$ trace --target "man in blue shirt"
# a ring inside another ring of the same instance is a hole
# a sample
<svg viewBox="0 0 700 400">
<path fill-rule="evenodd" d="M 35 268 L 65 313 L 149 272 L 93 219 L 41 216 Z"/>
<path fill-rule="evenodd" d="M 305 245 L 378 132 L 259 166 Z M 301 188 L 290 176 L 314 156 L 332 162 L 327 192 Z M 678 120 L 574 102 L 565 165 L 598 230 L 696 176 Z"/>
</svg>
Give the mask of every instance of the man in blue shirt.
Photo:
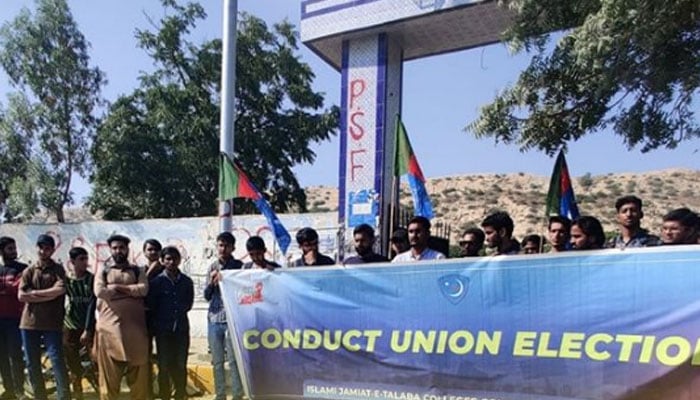
<svg viewBox="0 0 700 400">
<path fill-rule="evenodd" d="M 149 282 L 150 286 L 147 300 L 152 320 L 152 330 L 155 336 L 157 356 L 159 397 L 163 400 L 171 399 L 173 385 L 175 389 L 174 397 L 177 400 L 186 399 L 187 367 L 187 360 L 190 343 L 190 329 L 187 313 L 191 310 L 194 300 L 194 290 L 193 281 L 179 270 L 181 255 L 175 246 L 168 246 L 162 249 L 160 262 L 164 266 L 164 270 Z"/>
</svg>

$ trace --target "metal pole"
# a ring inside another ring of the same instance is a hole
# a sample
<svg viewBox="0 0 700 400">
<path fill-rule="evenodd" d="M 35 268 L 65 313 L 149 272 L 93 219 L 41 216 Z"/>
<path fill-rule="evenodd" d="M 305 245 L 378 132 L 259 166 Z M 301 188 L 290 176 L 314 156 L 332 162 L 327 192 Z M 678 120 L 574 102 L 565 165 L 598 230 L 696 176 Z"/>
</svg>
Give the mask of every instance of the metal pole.
<svg viewBox="0 0 700 400">
<path fill-rule="evenodd" d="M 221 86 L 220 139 L 220 152 L 227 154 L 232 160 L 234 156 L 234 129 L 236 114 L 235 92 L 236 84 L 236 47 L 237 25 L 237 0 L 223 0 L 223 7 L 222 61 Z M 220 228 L 222 232 L 232 230 L 233 201 L 223 201 L 219 205 Z"/>
</svg>

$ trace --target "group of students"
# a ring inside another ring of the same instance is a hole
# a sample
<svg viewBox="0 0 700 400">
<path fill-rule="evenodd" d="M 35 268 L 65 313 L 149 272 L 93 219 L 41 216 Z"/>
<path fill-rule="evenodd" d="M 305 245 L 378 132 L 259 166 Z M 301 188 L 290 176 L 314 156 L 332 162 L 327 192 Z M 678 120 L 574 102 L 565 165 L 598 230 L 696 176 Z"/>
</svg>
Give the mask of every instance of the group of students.
<svg viewBox="0 0 700 400">
<path fill-rule="evenodd" d="M 164 399 L 174 398 L 185 398 L 186 360 L 189 347 L 189 324 L 187 313 L 192 307 L 194 299 L 193 281 L 178 269 L 182 256 L 176 247 L 168 246 L 163 248 L 157 240 L 149 239 L 143 246 L 149 264 L 142 268 L 129 262 L 129 238 L 121 235 L 112 235 L 107 240 L 111 256 L 94 274 L 89 271 L 88 253 L 85 248 L 75 247 L 69 250 L 70 266 L 68 270 L 52 258 L 56 248 L 54 237 L 43 234 L 36 239 L 37 261 L 29 266 L 17 261 L 16 241 L 9 237 L 0 237 L 0 251 L 3 263 L 0 267 L 0 370 L 5 391 L 0 396 L 4 400 L 24 399 L 24 374 L 25 362 L 34 399 L 45 400 L 47 395 L 41 360 L 43 347 L 50 361 L 58 400 L 70 400 L 69 372 L 73 398 L 82 399 L 83 366 L 80 352 L 86 353 L 97 362 L 100 399 L 114 399 L 118 397 L 122 379 L 125 374 L 134 399 L 150 398 L 152 369 L 150 364 L 151 344 L 155 338 L 157 353 L 159 398 Z"/>
<path fill-rule="evenodd" d="M 557 215 L 549 217 L 546 241 L 541 235 L 526 235 L 520 243 L 512 237 L 513 221 L 506 212 L 497 212 L 490 215 L 482 222 L 481 228 L 470 228 L 463 233 L 460 242 L 462 256 L 468 257 L 484 255 L 483 246 L 489 247 L 494 255 L 511 254 L 533 254 L 547 252 L 556 252 L 576 250 L 589 250 L 609 248 L 628 248 L 700 243 L 700 218 L 697 213 L 685 207 L 671 210 L 662 217 L 660 236 L 654 235 L 642 227 L 642 220 L 644 216 L 642 199 L 631 195 L 616 199 L 615 206 L 619 232 L 608 239 L 599 220 L 592 216 L 581 216 L 573 220 Z"/>
<path fill-rule="evenodd" d="M 551 216 L 548 222 L 547 239 L 539 235 L 528 235 L 520 242 L 513 237 L 514 223 L 508 212 L 498 211 L 487 215 L 478 227 L 471 227 L 464 231 L 459 241 L 460 257 L 478 257 L 488 255 L 507 255 L 612 248 L 627 248 L 682 244 L 700 244 L 700 218 L 697 213 L 685 207 L 672 210 L 663 216 L 660 236 L 654 235 L 640 225 L 644 216 L 642 200 L 634 195 L 617 198 L 615 205 L 619 229 L 619 233 L 607 240 L 600 220 L 592 216 L 582 216 L 572 220 L 560 215 Z M 446 255 L 431 247 L 430 220 L 418 216 L 409 220 L 407 228 L 397 228 L 390 238 L 392 262 L 405 262 L 444 259 Z M 353 230 L 353 241 L 356 255 L 344 259 L 343 264 L 352 264 L 390 261 L 374 251 L 375 237 L 373 227 L 363 224 Z M 312 240 L 305 240 L 305 235 L 296 235 L 305 260 L 317 254 L 317 236 Z M 300 260 L 293 265 L 300 266 Z M 301 233 L 311 228 L 304 228 Z"/>
<path fill-rule="evenodd" d="M 77 246 L 69 250 L 70 266 L 69 272 L 52 258 L 56 248 L 54 238 L 41 234 L 36 241 L 38 259 L 31 267 L 19 262 L 15 239 L 0 236 L 0 372 L 5 390 L 0 400 L 17 400 L 24 397 L 24 371 L 26 363 L 34 398 L 43 400 L 47 398 L 41 361 L 42 344 L 52 364 L 58 400 L 70 400 L 69 371 L 75 398 L 81 399 L 83 368 L 80 358 L 80 349 L 89 349 L 98 363 L 100 399 L 118 398 L 122 377 L 126 375 L 132 398 L 140 400 L 154 397 L 182 399 L 186 397 L 186 366 L 190 343 L 190 328 L 188 316 L 194 301 L 194 282 L 179 269 L 182 258 L 178 248 L 171 246 L 162 247 L 156 239 L 145 240 L 143 252 L 149 263 L 140 267 L 129 263 L 129 238 L 114 234 L 107 239 L 111 257 L 93 275 L 89 270 L 88 251 Z M 673 209 L 663 217 L 661 236 L 652 235 L 640 226 L 643 215 L 642 200 L 634 196 L 624 196 L 615 203 L 620 230 L 619 234 L 607 241 L 601 224 L 595 217 L 584 216 L 571 221 L 561 216 L 551 216 L 548 227 L 548 252 L 699 243 L 700 219 L 696 213 L 686 208 Z M 228 357 L 234 400 L 244 397 L 234 357 L 219 285 L 222 270 L 262 268 L 269 270 L 280 268 L 279 264 L 266 258 L 267 251 L 264 240 L 258 236 L 249 237 L 245 244 L 249 262 L 244 263 L 234 258 L 235 238 L 230 232 L 223 232 L 216 237 L 217 258 L 208 268 L 204 296 L 208 303 L 208 340 L 214 374 L 216 400 L 226 400 L 226 380 L 224 362 Z M 463 257 L 484 256 L 484 243 L 496 255 L 543 253 L 544 241 L 540 236 L 528 236 L 520 243 L 512 237 L 514 223 L 506 212 L 496 212 L 484 218 L 480 228 L 469 228 L 461 237 L 460 244 Z M 417 216 L 410 220 L 406 229 L 398 229 L 391 235 L 392 263 L 445 259 L 446 255 L 430 247 L 430 220 Z M 302 254 L 291 267 L 334 265 L 334 259 L 319 252 L 319 236 L 315 230 L 307 227 L 297 231 L 296 239 Z M 388 258 L 375 252 L 375 231 L 364 223 L 353 230 L 353 242 L 356 254 L 343 260 L 344 264 L 388 262 Z M 153 394 L 151 356 L 153 339 L 155 343 L 159 393 Z"/>
<path fill-rule="evenodd" d="M 182 258 L 178 248 L 171 246 L 163 247 L 157 239 L 149 239 L 144 242 L 143 253 L 148 262 L 144 267 L 129 263 L 129 237 L 114 234 L 107 239 L 110 255 L 106 262 L 98 266 L 95 274 L 89 271 L 88 251 L 76 246 L 69 251 L 70 269 L 53 260 L 56 244 L 52 236 L 43 234 L 36 239 L 37 262 L 29 266 L 19 262 L 16 241 L 8 236 L 0 239 L 0 372 L 5 390 L 0 396 L 0 400 L 18 400 L 24 398 L 25 364 L 35 400 L 46 400 L 47 394 L 41 359 L 43 349 L 50 360 L 56 387 L 56 400 L 69 400 L 71 396 L 70 380 L 73 398 L 82 399 L 83 367 L 80 354 L 87 351 L 97 363 L 100 399 L 116 399 L 119 395 L 121 382 L 125 375 L 133 399 L 142 400 L 149 398 L 186 399 L 187 361 L 190 344 L 190 326 L 188 316 L 194 301 L 194 285 L 192 279 L 179 269 Z M 259 268 L 271 270 L 281 266 L 265 257 L 267 251 L 264 240 L 258 236 L 247 238 L 246 248 L 250 261 L 244 264 L 233 257 L 235 238 L 230 232 L 223 232 L 216 238 L 217 258 L 209 268 L 204 295 L 209 302 L 208 319 L 208 338 L 214 370 L 216 400 L 226 400 L 226 381 L 223 361 L 228 357 L 231 371 L 234 399 L 242 399 L 243 393 L 228 334 L 225 312 L 218 284 L 221 278 L 220 270 Z M 299 260 L 299 265 L 334 264 L 333 260 L 324 256 L 308 256 Z M 158 372 L 158 393 L 153 393 L 151 357 L 154 339 Z M 318 245 L 317 233 L 309 228 L 298 236 L 309 235 L 304 243 Z"/>
</svg>

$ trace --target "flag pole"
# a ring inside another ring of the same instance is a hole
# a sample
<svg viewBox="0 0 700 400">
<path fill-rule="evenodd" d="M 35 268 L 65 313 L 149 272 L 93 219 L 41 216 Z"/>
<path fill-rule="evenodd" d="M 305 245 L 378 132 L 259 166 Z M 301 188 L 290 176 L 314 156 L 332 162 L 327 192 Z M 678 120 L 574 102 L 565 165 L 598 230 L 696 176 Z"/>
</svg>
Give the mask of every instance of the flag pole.
<svg viewBox="0 0 700 400">
<path fill-rule="evenodd" d="M 398 188 L 396 166 L 398 154 L 398 136 L 400 120 L 400 114 L 397 113 L 394 120 L 393 150 L 392 165 L 392 183 L 390 209 L 389 212 L 390 214 L 387 245 L 387 251 L 386 255 L 388 259 L 391 254 L 391 237 L 395 229 L 396 211 L 398 207 Z"/>
<path fill-rule="evenodd" d="M 396 174 L 392 178 L 392 198 L 390 211 L 390 215 L 389 228 L 388 233 L 389 237 L 387 241 L 387 258 L 391 255 L 391 236 L 395 230 L 396 210 L 398 208 L 397 195 L 398 187 Z"/>
<path fill-rule="evenodd" d="M 232 161 L 234 158 L 234 130 L 236 113 L 235 108 L 236 66 L 236 45 L 237 23 L 237 0 L 223 0 L 222 62 L 220 125 L 220 152 L 225 153 Z M 225 232 L 232 231 L 233 200 L 224 200 L 219 202 L 220 231 Z"/>
</svg>

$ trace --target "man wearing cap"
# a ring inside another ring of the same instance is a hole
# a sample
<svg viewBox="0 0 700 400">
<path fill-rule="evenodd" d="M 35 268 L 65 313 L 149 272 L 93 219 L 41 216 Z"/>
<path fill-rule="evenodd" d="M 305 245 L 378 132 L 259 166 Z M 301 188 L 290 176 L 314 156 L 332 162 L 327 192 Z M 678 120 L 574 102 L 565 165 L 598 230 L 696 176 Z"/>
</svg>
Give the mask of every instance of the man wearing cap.
<svg viewBox="0 0 700 400">
<path fill-rule="evenodd" d="M 65 311 L 64 305 L 66 273 L 63 267 L 52 259 L 55 248 L 55 241 L 51 236 L 43 234 L 37 238 L 38 261 L 23 271 L 18 294 L 19 300 L 25 303 L 20 322 L 21 335 L 31 384 L 34 392 L 34 398 L 38 400 L 46 400 L 47 396 L 41 361 L 41 350 L 42 338 L 47 354 L 51 361 L 56 387 L 56 396 L 58 400 L 70 400 L 70 393 L 68 382 L 68 377 L 62 345 L 63 325 Z"/>
<path fill-rule="evenodd" d="M 146 400 L 148 396 L 148 349 L 148 337 L 146 328 L 144 299 L 149 288 L 145 270 L 128 262 L 129 247 L 130 239 L 121 235 L 113 235 L 106 239 L 112 256 L 98 269 L 95 279 L 95 292 L 99 316 L 96 329 L 97 354 L 99 374 L 100 400 L 118 399 L 122 377 L 125 373 L 133 400 Z"/>
</svg>

